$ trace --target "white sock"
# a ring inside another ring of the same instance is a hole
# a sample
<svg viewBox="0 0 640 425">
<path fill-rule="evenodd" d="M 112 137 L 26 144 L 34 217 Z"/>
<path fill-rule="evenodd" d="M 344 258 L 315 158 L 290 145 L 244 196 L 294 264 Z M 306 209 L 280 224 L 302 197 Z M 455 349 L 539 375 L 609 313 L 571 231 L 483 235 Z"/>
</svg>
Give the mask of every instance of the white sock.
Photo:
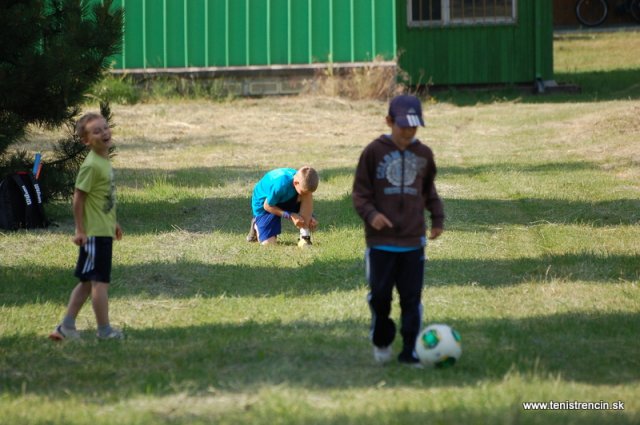
<svg viewBox="0 0 640 425">
<path fill-rule="evenodd" d="M 308 228 L 303 228 L 301 229 L 300 230 L 300 236 L 303 237 L 310 237 L 310 232 Z"/>
</svg>

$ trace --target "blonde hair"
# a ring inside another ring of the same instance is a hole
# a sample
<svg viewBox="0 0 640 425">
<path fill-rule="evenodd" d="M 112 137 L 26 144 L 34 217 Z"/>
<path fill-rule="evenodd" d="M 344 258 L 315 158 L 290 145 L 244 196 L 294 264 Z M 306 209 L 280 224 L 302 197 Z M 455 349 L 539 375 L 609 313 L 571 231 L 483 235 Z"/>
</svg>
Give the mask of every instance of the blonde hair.
<svg viewBox="0 0 640 425">
<path fill-rule="evenodd" d="M 297 172 L 298 180 L 300 184 L 301 189 L 306 191 L 313 192 L 317 189 L 319 182 L 319 177 L 317 171 L 313 168 L 309 166 L 302 166 Z"/>
<path fill-rule="evenodd" d="M 75 132 L 82 142 L 86 134 L 86 127 L 88 123 L 96 119 L 105 118 L 101 114 L 90 112 L 92 113 L 87 113 L 82 116 L 76 123 L 75 128 Z"/>
</svg>

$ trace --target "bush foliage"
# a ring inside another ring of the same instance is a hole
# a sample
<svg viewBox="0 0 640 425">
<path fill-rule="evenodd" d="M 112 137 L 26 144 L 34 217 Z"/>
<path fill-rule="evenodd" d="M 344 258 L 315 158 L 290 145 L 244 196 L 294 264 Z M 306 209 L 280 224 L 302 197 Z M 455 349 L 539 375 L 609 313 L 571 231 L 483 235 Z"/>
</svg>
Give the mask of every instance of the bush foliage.
<svg viewBox="0 0 640 425">
<path fill-rule="evenodd" d="M 113 8 L 113 0 L 106 0 L 89 5 L 81 0 L 39 0 L 33 1 L 7 0 L 0 3 L 0 64 L 0 92 L 4 94 L 0 99 L 0 174 L 31 168 L 33 162 L 24 151 L 20 151 L 19 144 L 28 138 L 27 127 L 34 124 L 48 128 L 56 128 L 67 125 L 71 127 L 88 90 L 100 79 L 109 65 L 107 59 L 120 50 L 123 28 L 123 11 L 119 8 Z M 59 141 L 54 150 L 54 157 L 43 159 L 46 181 L 42 185 L 45 197 L 68 194 L 68 176 L 75 174 L 79 160 L 75 157 L 84 151 L 71 134 L 69 138 Z"/>
</svg>

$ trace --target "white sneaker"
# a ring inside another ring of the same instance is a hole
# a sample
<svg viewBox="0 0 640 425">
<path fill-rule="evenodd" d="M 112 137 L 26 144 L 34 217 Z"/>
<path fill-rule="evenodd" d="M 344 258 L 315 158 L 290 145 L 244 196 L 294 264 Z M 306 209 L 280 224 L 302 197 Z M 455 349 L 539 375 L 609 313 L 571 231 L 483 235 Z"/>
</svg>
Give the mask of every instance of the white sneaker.
<svg viewBox="0 0 640 425">
<path fill-rule="evenodd" d="M 67 339 L 71 340 L 75 340 L 80 339 L 80 334 L 77 330 L 68 328 L 60 324 L 54 330 L 49 336 L 49 339 L 56 341 L 61 341 Z"/>
<path fill-rule="evenodd" d="M 116 339 L 120 340 L 125 338 L 124 333 L 120 330 L 113 328 L 112 328 L 108 334 L 103 336 L 102 337 L 99 333 L 96 335 L 99 340 L 107 340 Z"/>
<path fill-rule="evenodd" d="M 391 346 L 384 347 L 380 347 L 374 346 L 373 349 L 373 354 L 375 362 L 381 364 L 389 363 L 392 359 L 392 353 Z"/>
</svg>

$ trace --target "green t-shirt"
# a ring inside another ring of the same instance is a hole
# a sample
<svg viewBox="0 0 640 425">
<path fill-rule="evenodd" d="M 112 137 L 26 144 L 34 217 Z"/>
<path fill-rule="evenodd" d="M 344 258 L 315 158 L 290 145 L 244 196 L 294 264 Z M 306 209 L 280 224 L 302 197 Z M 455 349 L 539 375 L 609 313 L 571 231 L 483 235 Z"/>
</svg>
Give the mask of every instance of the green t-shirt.
<svg viewBox="0 0 640 425">
<path fill-rule="evenodd" d="M 80 168 L 76 181 L 75 188 L 87 193 L 83 216 L 85 229 L 87 236 L 103 236 L 114 237 L 116 224 L 116 195 L 113 170 L 109 160 L 94 153 L 94 151 L 90 151 Z"/>
</svg>

